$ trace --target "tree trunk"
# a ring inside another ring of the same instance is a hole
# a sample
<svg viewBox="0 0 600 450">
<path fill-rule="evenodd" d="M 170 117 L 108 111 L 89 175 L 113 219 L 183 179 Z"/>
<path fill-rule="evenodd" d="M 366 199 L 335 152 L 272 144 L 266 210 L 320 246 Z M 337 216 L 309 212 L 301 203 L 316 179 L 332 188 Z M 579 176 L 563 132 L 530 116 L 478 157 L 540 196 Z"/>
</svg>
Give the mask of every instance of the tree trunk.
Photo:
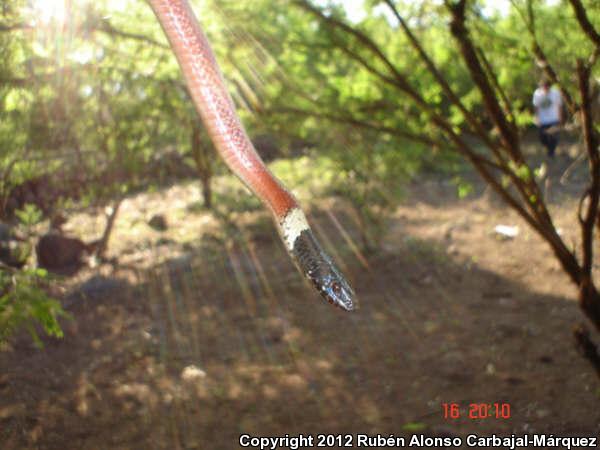
<svg viewBox="0 0 600 450">
<path fill-rule="evenodd" d="M 205 208 L 210 209 L 212 208 L 212 198 L 211 181 L 211 177 L 209 176 L 207 177 L 201 177 L 203 199 Z"/>
<path fill-rule="evenodd" d="M 592 281 L 588 278 L 581 282 L 579 288 L 579 303 L 582 310 L 594 325 L 599 332 L 600 330 L 600 294 Z"/>
<path fill-rule="evenodd" d="M 198 123 L 194 122 L 192 126 L 191 145 L 191 150 L 198 174 L 201 181 L 204 205 L 207 209 L 211 209 L 212 205 L 212 195 L 211 182 L 213 173 L 212 168 L 212 161 L 211 156 L 207 147 L 203 145 L 201 137 L 201 131 Z"/>
</svg>

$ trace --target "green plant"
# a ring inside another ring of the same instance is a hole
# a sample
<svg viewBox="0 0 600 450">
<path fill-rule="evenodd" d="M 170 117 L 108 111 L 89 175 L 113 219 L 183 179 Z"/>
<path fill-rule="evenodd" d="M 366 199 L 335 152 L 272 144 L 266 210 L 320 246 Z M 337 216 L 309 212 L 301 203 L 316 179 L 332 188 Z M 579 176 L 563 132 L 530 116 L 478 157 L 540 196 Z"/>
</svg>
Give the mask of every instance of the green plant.
<svg viewBox="0 0 600 450">
<path fill-rule="evenodd" d="M 43 213 L 36 205 L 28 203 L 24 205 L 23 209 L 15 211 L 15 215 L 22 225 L 29 228 L 37 224 L 43 220 Z"/>
<path fill-rule="evenodd" d="M 42 285 L 47 276 L 47 272 L 43 269 L 27 269 L 20 271 L 4 269 L 0 271 L 0 342 L 5 341 L 18 330 L 23 327 L 28 330 L 37 347 L 42 347 L 42 343 L 36 328 L 37 323 L 47 335 L 58 337 L 63 337 L 63 332 L 58 320 L 61 317 L 70 317 L 63 309 L 60 303 L 51 297 L 43 290 Z"/>
</svg>

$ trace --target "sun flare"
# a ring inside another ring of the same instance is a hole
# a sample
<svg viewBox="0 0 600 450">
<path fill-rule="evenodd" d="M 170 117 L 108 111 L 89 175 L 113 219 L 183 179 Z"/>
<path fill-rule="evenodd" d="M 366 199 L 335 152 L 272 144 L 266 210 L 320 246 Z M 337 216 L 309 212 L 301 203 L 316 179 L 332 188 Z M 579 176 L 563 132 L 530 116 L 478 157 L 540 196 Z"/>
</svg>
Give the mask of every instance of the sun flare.
<svg viewBox="0 0 600 450">
<path fill-rule="evenodd" d="M 45 24 L 55 23 L 60 24 L 64 24 L 66 20 L 67 4 L 68 0 L 31 0 L 31 6 L 36 19 Z"/>
</svg>

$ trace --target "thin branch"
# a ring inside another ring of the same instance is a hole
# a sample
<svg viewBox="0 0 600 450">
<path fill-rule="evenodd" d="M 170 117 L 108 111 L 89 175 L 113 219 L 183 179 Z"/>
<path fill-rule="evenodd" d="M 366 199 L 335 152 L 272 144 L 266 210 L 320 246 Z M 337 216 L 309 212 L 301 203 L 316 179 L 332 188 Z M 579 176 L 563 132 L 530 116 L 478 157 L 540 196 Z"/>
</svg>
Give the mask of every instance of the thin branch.
<svg viewBox="0 0 600 450">
<path fill-rule="evenodd" d="M 590 167 L 590 176 L 591 180 L 590 185 L 585 195 L 588 199 L 587 209 L 584 215 L 580 212 L 580 219 L 582 231 L 582 245 L 583 257 L 582 266 L 583 276 L 587 277 L 591 277 L 593 257 L 593 228 L 598 214 L 598 210 L 600 191 L 600 156 L 598 146 L 598 137 L 594 130 L 591 108 L 591 102 L 589 86 L 590 68 L 584 64 L 580 59 L 577 63 L 577 71 L 580 95 L 581 95 L 581 109 L 583 136 Z"/>
<path fill-rule="evenodd" d="M 438 113 L 433 106 L 426 102 L 387 58 L 375 43 L 366 35 L 335 18 L 324 15 L 322 11 L 304 0 L 294 0 L 298 5 L 332 26 L 340 29 L 352 35 L 371 52 L 379 58 L 393 74 L 393 81 L 388 76 L 384 79 L 409 96 L 421 110 L 428 114 L 431 120 L 450 140 L 454 149 L 460 153 L 470 161 L 481 175 L 507 203 L 513 207 L 531 226 L 543 235 L 548 234 L 545 230 L 523 206 L 520 202 L 509 194 L 487 169 L 490 165 L 482 162 L 480 157 L 464 140 L 454 129 L 445 118 Z M 500 167 L 503 172 L 511 177 L 517 188 L 521 190 L 521 195 L 527 200 L 529 196 L 522 189 L 522 185 L 518 181 L 514 172 L 505 167 L 501 168 L 504 160 L 500 159 Z M 353 52 L 347 53 L 352 56 Z M 547 238 L 551 240 L 551 236 Z"/>
<path fill-rule="evenodd" d="M 23 78 L 0 78 L 0 86 L 23 87 L 27 85 L 27 79 Z"/>
<path fill-rule="evenodd" d="M 574 335 L 578 351 L 589 361 L 595 369 L 598 375 L 600 376 L 600 353 L 597 347 L 592 340 L 587 329 L 581 324 L 574 329 Z"/>
<path fill-rule="evenodd" d="M 92 245 L 96 247 L 95 250 L 95 255 L 99 258 L 103 258 L 105 254 L 108 247 L 108 244 L 119 209 L 123 200 L 123 196 L 119 195 L 115 201 L 107 218 L 105 229 L 102 236 L 99 240 L 92 243 Z"/>
<path fill-rule="evenodd" d="M 0 23 L 0 32 L 9 32 L 17 30 L 29 29 L 33 29 L 34 28 L 30 25 L 26 23 L 20 23 L 10 24 Z"/>
<path fill-rule="evenodd" d="M 458 96 L 454 92 L 446 80 L 446 78 L 438 69 L 411 30 L 391 0 L 384 0 L 400 24 L 405 34 L 413 47 L 417 52 L 429 71 L 434 77 L 441 88 L 448 98 L 461 112 L 463 116 L 472 129 L 486 144 L 493 151 L 497 151 L 497 146 L 489 137 L 489 135 L 477 119 L 464 105 Z M 499 152 L 496 156 L 500 158 Z"/>
<path fill-rule="evenodd" d="M 508 192 L 492 174 L 487 168 L 493 169 L 508 175 L 506 167 L 501 166 L 486 158 L 470 150 L 464 143 L 459 141 L 459 145 L 456 142 L 450 147 L 462 154 L 473 164 L 480 174 L 505 202 L 515 209 L 533 228 L 543 235 L 543 230 L 527 210 L 520 204 L 518 200 L 511 196 Z M 324 118 L 341 123 L 346 123 L 392 134 L 404 138 L 416 140 L 423 143 L 423 136 L 409 135 L 395 128 L 376 125 L 350 118 L 339 117 L 324 113 L 320 113 L 292 108 L 280 108 L 272 112 L 286 112 Z M 445 145 L 443 141 L 431 140 L 435 145 L 440 146 Z"/>
<path fill-rule="evenodd" d="M 404 131 L 394 127 L 389 127 L 366 121 L 350 116 L 343 116 L 331 113 L 319 112 L 292 107 L 282 107 L 269 110 L 268 113 L 285 113 L 326 119 L 334 122 L 348 124 L 389 134 L 398 137 L 406 139 L 423 144 L 441 147 L 444 147 L 444 142 L 427 137 L 421 134 L 415 134 L 408 131 Z"/>
<path fill-rule="evenodd" d="M 600 59 L 600 47 L 596 47 L 595 49 L 590 56 L 588 60 L 588 63 L 589 67 L 594 67 L 599 57 Z"/>
<path fill-rule="evenodd" d="M 107 20 L 101 19 L 98 24 L 99 25 L 93 28 L 94 29 L 103 32 L 112 36 L 116 36 L 128 39 L 131 39 L 141 41 L 163 49 L 168 50 L 170 46 L 157 41 L 150 37 L 141 34 L 124 31 L 116 28 Z"/>
<path fill-rule="evenodd" d="M 377 44 L 366 35 L 360 31 L 331 16 L 326 16 L 320 9 L 315 7 L 305 0 L 293 0 L 293 3 L 306 10 L 320 19 L 342 30 L 355 38 L 367 49 L 383 63 L 393 75 L 396 79 L 399 86 L 401 85 L 403 90 L 408 93 L 412 88 L 406 79 L 385 55 L 381 50 Z"/>
<path fill-rule="evenodd" d="M 474 154 L 473 150 L 469 146 L 455 131 L 451 124 L 434 109 L 411 85 L 406 78 L 392 63 L 381 50 L 378 45 L 362 32 L 352 27 L 337 19 L 324 15 L 321 10 L 313 6 L 305 0 L 294 0 L 294 3 L 298 5 L 331 26 L 338 28 L 355 37 L 361 44 L 378 58 L 390 71 L 394 78 L 385 77 L 384 79 L 409 96 L 421 110 L 428 114 L 430 118 L 455 144 L 457 148 L 464 149 L 469 153 Z M 359 57 L 358 61 L 362 63 L 360 59 L 365 60 Z M 348 54 L 352 55 L 353 51 Z"/>
<path fill-rule="evenodd" d="M 526 164 L 520 146 L 517 130 L 510 125 L 506 118 L 488 78 L 481 64 L 465 24 L 465 1 L 455 4 L 447 3 L 452 15 L 451 32 L 458 42 L 464 60 L 473 80 L 478 87 L 489 115 L 499 129 L 504 147 L 515 163 L 520 166 Z M 540 234 L 548 241 L 554 250 L 572 270 L 573 256 L 557 233 L 550 215 L 544 202 L 539 187 L 533 178 L 521 179 L 511 170 L 511 179 L 538 222 Z"/>
<path fill-rule="evenodd" d="M 386 83 L 391 85 L 396 88 L 402 88 L 398 83 L 396 79 L 388 76 L 382 73 L 370 64 L 368 63 L 366 59 L 361 56 L 344 45 L 340 45 L 338 40 L 337 42 L 334 37 L 334 41 L 337 45 L 340 50 L 345 53 L 361 65 L 368 71 Z"/>
<path fill-rule="evenodd" d="M 593 25 L 590 21 L 587 15 L 585 8 L 582 4 L 580 0 L 568 0 L 573 8 L 578 22 L 581 28 L 588 37 L 595 45 L 597 48 L 600 47 L 600 33 L 595 29 Z"/>
<path fill-rule="evenodd" d="M 479 57 L 485 69 L 487 77 L 500 97 L 505 115 L 509 117 L 509 124 L 513 127 L 513 132 L 517 133 L 516 121 L 512 109 L 512 104 L 509 100 L 504 90 L 500 84 L 493 68 L 482 49 L 478 46 L 476 49 L 478 57 Z"/>
<path fill-rule="evenodd" d="M 479 60 L 465 24 L 465 3 L 460 1 L 458 5 L 449 6 L 452 16 L 451 27 L 451 32 L 457 41 L 464 60 L 474 82 L 477 86 L 481 94 L 487 111 L 490 118 L 499 129 L 502 143 L 515 162 L 521 163 L 524 159 L 519 149 L 519 138 L 516 132 L 506 119 L 492 87 Z"/>
</svg>

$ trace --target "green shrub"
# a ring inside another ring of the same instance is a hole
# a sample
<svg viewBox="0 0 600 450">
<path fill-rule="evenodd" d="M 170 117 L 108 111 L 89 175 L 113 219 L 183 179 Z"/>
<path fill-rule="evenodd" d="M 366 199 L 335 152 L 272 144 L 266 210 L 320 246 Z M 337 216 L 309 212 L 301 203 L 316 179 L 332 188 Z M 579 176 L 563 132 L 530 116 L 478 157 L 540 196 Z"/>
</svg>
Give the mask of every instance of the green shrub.
<svg viewBox="0 0 600 450">
<path fill-rule="evenodd" d="M 4 269 L 0 271 L 0 342 L 4 341 L 21 328 L 26 328 L 38 347 L 42 346 L 36 325 L 39 325 L 46 334 L 56 337 L 63 337 L 63 332 L 58 321 L 59 317 L 69 317 L 58 301 L 50 297 L 42 288 L 43 283 L 47 276 L 47 272 L 42 269 L 26 269 L 21 271 Z"/>
<path fill-rule="evenodd" d="M 339 166 L 338 174 L 333 184 L 332 191 L 348 200 L 357 216 L 361 235 L 362 246 L 365 251 L 373 251 L 379 248 L 387 230 L 388 221 L 391 215 L 395 210 L 403 196 L 403 185 L 419 170 L 422 153 L 421 147 L 408 145 L 398 149 L 397 141 L 390 141 L 382 139 L 370 141 L 357 136 L 356 144 L 349 148 L 344 149 L 337 154 L 337 159 Z"/>
</svg>

